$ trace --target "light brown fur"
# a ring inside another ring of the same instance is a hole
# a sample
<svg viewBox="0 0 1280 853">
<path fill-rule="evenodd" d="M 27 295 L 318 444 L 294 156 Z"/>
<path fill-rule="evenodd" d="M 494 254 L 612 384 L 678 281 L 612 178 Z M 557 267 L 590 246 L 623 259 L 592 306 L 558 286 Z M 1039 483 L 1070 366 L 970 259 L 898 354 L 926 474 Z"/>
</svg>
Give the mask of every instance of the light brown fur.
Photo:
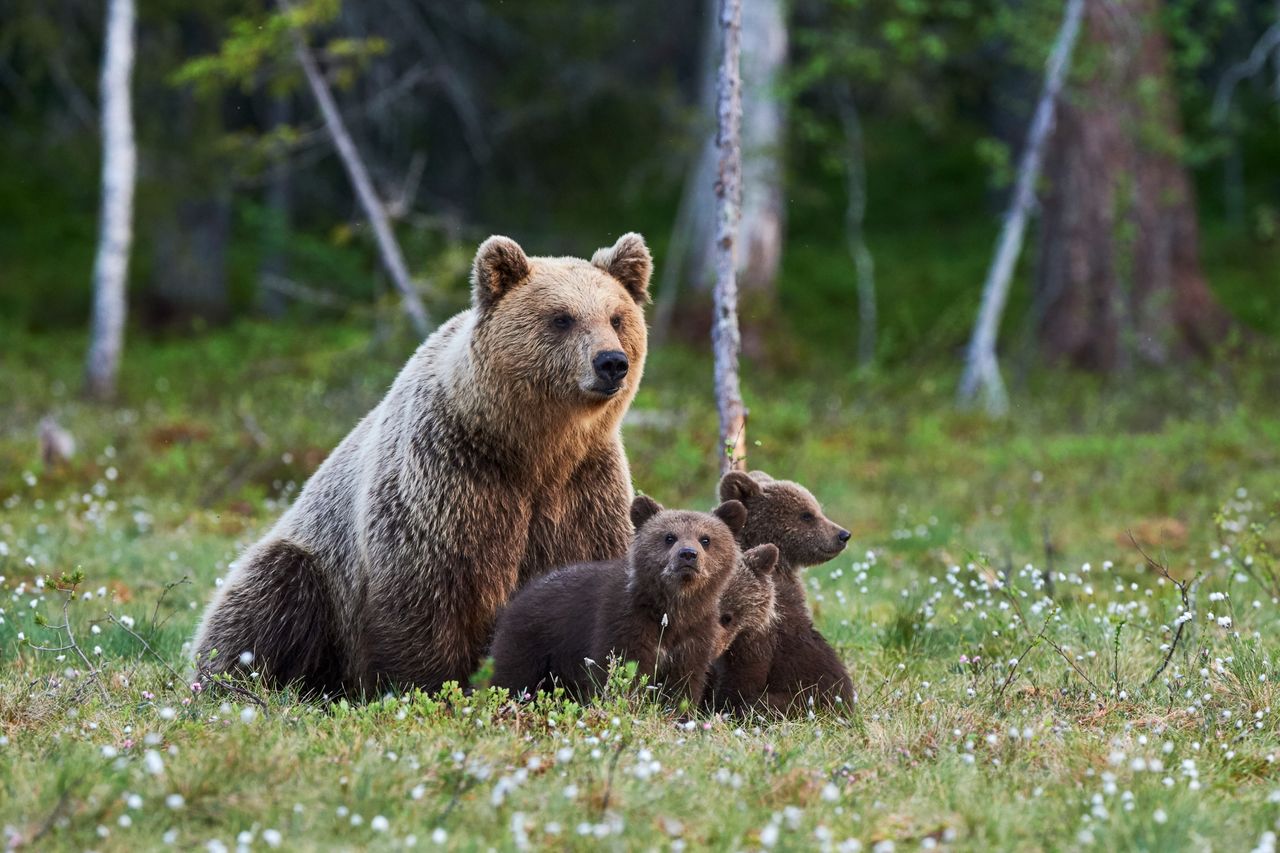
<svg viewBox="0 0 1280 853">
<path fill-rule="evenodd" d="M 205 613 L 195 641 L 196 656 L 219 670 L 234 669 L 243 650 L 271 682 L 297 681 L 308 691 L 361 693 L 390 686 L 437 688 L 447 680 L 467 681 L 487 643 L 495 615 L 520 584 L 562 564 L 621 557 L 632 539 L 627 507 L 633 495 L 619 427 L 642 376 L 647 343 L 643 311 L 652 264 L 642 237 L 630 233 L 588 260 L 529 257 L 509 238 L 491 237 L 478 249 L 473 271 L 473 307 L 450 319 L 418 348 L 379 405 L 354 428 L 307 483 L 298 499 L 266 536 L 241 556 Z M 627 361 L 625 378 L 606 381 L 595 361 L 610 352 Z"/>
</svg>

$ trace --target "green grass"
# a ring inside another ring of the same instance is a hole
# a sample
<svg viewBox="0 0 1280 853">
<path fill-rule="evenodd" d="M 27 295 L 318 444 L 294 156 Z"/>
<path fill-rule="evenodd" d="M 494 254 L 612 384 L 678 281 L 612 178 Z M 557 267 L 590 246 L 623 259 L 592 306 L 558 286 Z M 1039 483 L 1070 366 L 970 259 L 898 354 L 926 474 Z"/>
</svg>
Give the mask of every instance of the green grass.
<svg viewBox="0 0 1280 853">
<path fill-rule="evenodd" d="M 783 375 L 747 368 L 752 465 L 805 482 L 856 535 L 852 552 L 808 574 L 816 620 L 850 665 L 861 699 L 845 716 L 786 721 L 695 718 L 689 726 L 623 694 L 586 709 L 552 698 L 521 708 L 492 693 L 397 696 L 359 707 L 306 705 L 287 693 L 266 694 L 267 708 L 213 687 L 193 693 L 183 646 L 214 583 L 238 551 L 263 531 L 327 452 L 384 391 L 409 349 L 349 324 L 302 329 L 246 323 L 196 340 L 130 340 L 121 404 L 103 409 L 77 401 L 81 336 L 6 334 L 0 375 L 0 830 L 39 849 L 149 849 L 167 840 L 182 847 L 280 842 L 289 849 L 432 847 L 434 835 L 451 847 L 804 849 L 894 843 L 897 849 L 1251 849 L 1280 819 L 1276 679 L 1280 645 L 1273 556 L 1280 528 L 1266 525 L 1280 494 L 1280 378 L 1272 352 L 1117 382 L 1033 372 L 1015 392 L 1013 416 L 1001 424 L 952 408 L 955 364 L 930 362 L 870 376 L 834 360 Z M 707 361 L 699 354 L 669 350 L 652 357 L 626 436 L 637 486 L 668 504 L 704 507 L 713 503 L 715 426 Z M 1128 543 L 1129 531 L 1180 581 L 1199 576 L 1195 613 L 1163 674 L 1155 679 L 1180 597 Z M 71 465 L 44 471 L 36 455 L 36 423 L 52 411 L 81 444 Z M 42 652 L 30 645 L 58 646 L 65 594 L 37 580 L 77 572 L 85 576 L 67 610 L 79 646 L 102 674 L 95 683 L 73 652 Z M 1040 587 L 1048 538 L 1055 572 L 1051 599 Z M 112 620 L 129 618 L 155 654 Z"/>
</svg>

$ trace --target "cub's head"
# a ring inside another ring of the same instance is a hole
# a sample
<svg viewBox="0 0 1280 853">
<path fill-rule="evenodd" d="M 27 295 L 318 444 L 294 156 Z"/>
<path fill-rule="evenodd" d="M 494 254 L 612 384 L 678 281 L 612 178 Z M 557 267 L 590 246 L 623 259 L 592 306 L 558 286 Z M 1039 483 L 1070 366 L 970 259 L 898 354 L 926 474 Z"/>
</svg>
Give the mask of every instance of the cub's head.
<svg viewBox="0 0 1280 853">
<path fill-rule="evenodd" d="M 639 383 L 646 353 L 647 335 L 642 306 L 647 302 L 652 259 L 642 236 L 628 232 L 610 248 L 598 250 L 591 259 L 528 257 L 514 240 L 493 235 L 480 246 L 474 261 L 472 275 L 472 304 L 477 319 L 471 348 L 488 381 L 519 390 L 540 401 L 557 401 L 570 406 L 600 407 L 631 399 Z"/>
<path fill-rule="evenodd" d="M 740 554 L 735 538 L 746 521 L 747 513 L 742 504 L 733 500 L 724 503 L 711 513 L 664 509 L 651 498 L 641 495 L 634 499 L 631 509 L 631 518 L 636 531 L 630 557 L 633 584 L 654 584 L 663 597 L 683 598 L 711 591 L 718 592 L 739 562 Z"/>
<path fill-rule="evenodd" d="M 776 622 L 775 589 L 772 576 L 779 557 L 778 548 L 772 544 L 763 544 L 743 552 L 739 563 L 721 594 L 719 622 L 722 632 L 717 653 L 722 653 L 741 632 L 761 633 Z"/>
<path fill-rule="evenodd" d="M 748 519 L 738 539 L 745 548 L 770 542 L 778 547 L 781 561 L 791 568 L 818 565 L 835 557 L 844 549 L 850 537 L 849 532 L 826 517 L 813 495 L 801 485 L 790 481 L 773 479 L 763 472 L 742 473 L 734 471 L 724 475 L 720 484 L 721 500 L 738 500 L 748 508 Z"/>
</svg>

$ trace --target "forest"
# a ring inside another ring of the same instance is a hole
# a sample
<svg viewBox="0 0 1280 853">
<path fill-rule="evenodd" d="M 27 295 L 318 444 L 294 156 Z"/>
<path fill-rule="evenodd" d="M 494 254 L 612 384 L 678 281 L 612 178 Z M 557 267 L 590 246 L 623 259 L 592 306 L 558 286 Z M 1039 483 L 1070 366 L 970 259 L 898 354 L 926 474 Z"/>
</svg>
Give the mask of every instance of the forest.
<svg viewBox="0 0 1280 853">
<path fill-rule="evenodd" d="M 1275 850 L 1280 825 L 1280 177 L 1280 6 L 1269 0 L 622 0 L 364 0 L 5 0 L 0 29 L 0 829 L 6 849 L 370 849 Z M 796 575 L 813 626 L 846 667 L 855 701 L 785 713 L 666 706 L 620 661 L 592 702 L 559 690 L 525 698 L 493 684 L 493 660 L 445 687 L 319 698 L 257 670 L 228 678 L 201 665 L 194 638 L 203 612 L 431 335 L 478 300 L 485 238 L 503 234 L 537 262 L 620 252 L 629 231 L 642 235 L 653 264 L 640 305 L 648 333 L 642 380 L 620 425 L 632 487 L 668 507 L 710 510 L 726 470 L 758 471 L 808 487 L 849 547 Z"/>
</svg>

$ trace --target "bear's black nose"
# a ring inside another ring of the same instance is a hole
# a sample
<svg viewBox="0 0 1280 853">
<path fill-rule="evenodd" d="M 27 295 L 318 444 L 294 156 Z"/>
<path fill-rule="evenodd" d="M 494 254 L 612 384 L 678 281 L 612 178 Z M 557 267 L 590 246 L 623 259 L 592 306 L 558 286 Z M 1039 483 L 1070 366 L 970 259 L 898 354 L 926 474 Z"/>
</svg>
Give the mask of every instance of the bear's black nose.
<svg viewBox="0 0 1280 853">
<path fill-rule="evenodd" d="M 597 354 L 593 360 L 593 367 L 596 374 L 599 378 L 612 387 L 616 387 L 627 374 L 629 367 L 629 362 L 626 354 L 620 351 L 605 351 Z"/>
<path fill-rule="evenodd" d="M 685 547 L 679 550 L 677 555 L 680 560 L 686 562 L 695 562 L 697 558 L 697 553 L 693 548 Z"/>
<path fill-rule="evenodd" d="M 837 535 L 840 542 L 845 543 L 852 537 L 849 531 L 841 529 Z"/>
</svg>

